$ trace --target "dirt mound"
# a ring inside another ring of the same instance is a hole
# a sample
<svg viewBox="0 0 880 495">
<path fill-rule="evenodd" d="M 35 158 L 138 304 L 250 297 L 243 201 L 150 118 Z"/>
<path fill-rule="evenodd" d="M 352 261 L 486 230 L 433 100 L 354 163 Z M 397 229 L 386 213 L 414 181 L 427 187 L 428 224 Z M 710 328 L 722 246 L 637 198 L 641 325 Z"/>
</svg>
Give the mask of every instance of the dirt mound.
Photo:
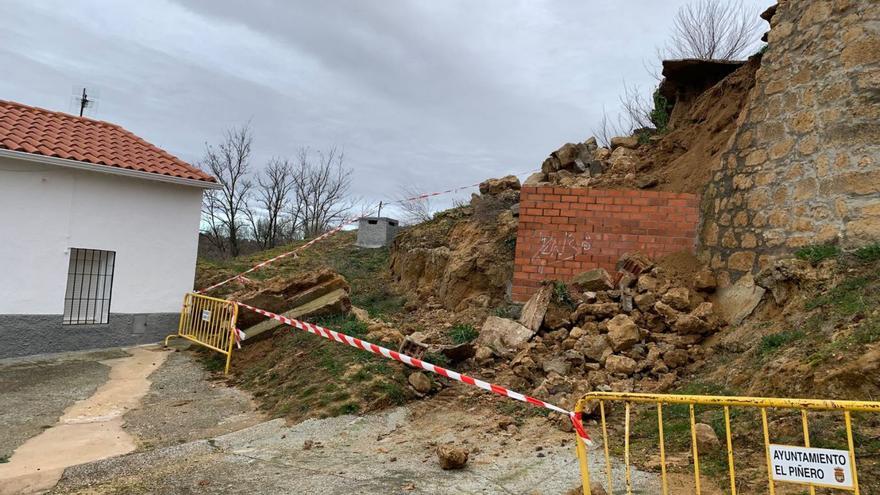
<svg viewBox="0 0 880 495">
<path fill-rule="evenodd" d="M 391 247 L 390 271 L 393 282 L 400 291 L 406 294 L 411 302 L 433 297 L 444 307 L 450 310 L 462 310 L 469 307 L 490 308 L 503 300 L 512 278 L 516 232 L 518 222 L 514 214 L 519 198 L 519 182 L 509 182 L 507 188 L 500 188 L 494 180 L 491 187 L 481 187 L 487 194 L 473 196 L 470 205 L 439 213 L 432 220 L 406 229 L 397 236 Z"/>
<path fill-rule="evenodd" d="M 759 54 L 697 96 L 690 95 L 677 109 L 673 106 L 674 124 L 667 132 L 649 136 L 615 139 L 611 149 L 596 147 L 594 138 L 582 144 L 567 144 L 552 154 L 545 163 L 541 173 L 530 178 L 528 182 L 548 182 L 571 187 L 622 188 L 701 193 L 728 142 L 736 129 L 736 122 L 746 103 L 748 95 L 755 83 L 755 74 L 760 65 Z M 573 157 L 569 163 L 566 159 L 569 155 Z"/>
</svg>

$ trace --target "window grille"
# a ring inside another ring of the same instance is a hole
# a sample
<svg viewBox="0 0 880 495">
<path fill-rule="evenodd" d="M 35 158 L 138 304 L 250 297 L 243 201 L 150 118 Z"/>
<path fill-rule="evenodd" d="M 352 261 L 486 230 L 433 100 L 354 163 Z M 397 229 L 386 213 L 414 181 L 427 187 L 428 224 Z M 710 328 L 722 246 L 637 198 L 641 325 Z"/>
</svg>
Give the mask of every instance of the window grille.
<svg viewBox="0 0 880 495">
<path fill-rule="evenodd" d="M 90 249 L 71 248 L 63 317 L 63 325 L 107 324 L 109 319 L 115 258 L 115 252 Z"/>
</svg>

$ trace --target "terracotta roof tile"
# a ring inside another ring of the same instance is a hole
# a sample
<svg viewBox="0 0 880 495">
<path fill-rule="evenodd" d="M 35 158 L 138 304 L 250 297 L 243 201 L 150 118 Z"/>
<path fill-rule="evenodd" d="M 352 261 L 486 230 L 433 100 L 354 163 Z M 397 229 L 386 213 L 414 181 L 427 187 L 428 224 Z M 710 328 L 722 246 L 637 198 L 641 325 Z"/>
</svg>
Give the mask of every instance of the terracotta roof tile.
<svg viewBox="0 0 880 495">
<path fill-rule="evenodd" d="M 175 177 L 215 182 L 213 177 L 142 139 L 117 125 L 105 122 L 42 109 L 0 99 L 0 148 L 79 161 L 94 164 L 98 167 L 109 166 Z"/>
</svg>

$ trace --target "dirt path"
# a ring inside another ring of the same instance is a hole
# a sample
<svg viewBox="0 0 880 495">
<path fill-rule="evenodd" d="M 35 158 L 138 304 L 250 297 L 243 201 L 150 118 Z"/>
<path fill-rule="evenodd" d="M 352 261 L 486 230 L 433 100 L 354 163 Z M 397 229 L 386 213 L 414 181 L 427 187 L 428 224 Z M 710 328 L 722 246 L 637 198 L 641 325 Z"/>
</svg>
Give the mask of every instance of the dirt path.
<svg viewBox="0 0 880 495">
<path fill-rule="evenodd" d="M 60 477 L 65 467 L 132 452 L 136 447 L 135 439 L 123 429 L 123 414 L 136 406 L 149 389 L 150 383 L 147 377 L 164 362 L 167 354 L 154 349 L 136 348 L 129 351 L 132 356 L 104 361 L 100 363 L 110 367 L 109 379 L 89 397 L 73 404 L 54 426 L 31 438 L 15 450 L 8 463 L 0 465 L 0 493 L 5 494 L 39 492 L 52 487 Z"/>
</svg>

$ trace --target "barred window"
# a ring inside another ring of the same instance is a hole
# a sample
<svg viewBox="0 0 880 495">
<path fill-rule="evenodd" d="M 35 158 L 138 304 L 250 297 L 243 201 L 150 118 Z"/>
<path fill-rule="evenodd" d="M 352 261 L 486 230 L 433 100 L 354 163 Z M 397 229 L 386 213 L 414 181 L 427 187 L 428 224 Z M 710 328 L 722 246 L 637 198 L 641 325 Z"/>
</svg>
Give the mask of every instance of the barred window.
<svg viewBox="0 0 880 495">
<path fill-rule="evenodd" d="M 115 252 L 90 249 L 71 248 L 70 253 L 63 319 L 62 324 L 69 325 L 104 324 L 109 322 L 110 307 L 115 259 Z"/>
</svg>

